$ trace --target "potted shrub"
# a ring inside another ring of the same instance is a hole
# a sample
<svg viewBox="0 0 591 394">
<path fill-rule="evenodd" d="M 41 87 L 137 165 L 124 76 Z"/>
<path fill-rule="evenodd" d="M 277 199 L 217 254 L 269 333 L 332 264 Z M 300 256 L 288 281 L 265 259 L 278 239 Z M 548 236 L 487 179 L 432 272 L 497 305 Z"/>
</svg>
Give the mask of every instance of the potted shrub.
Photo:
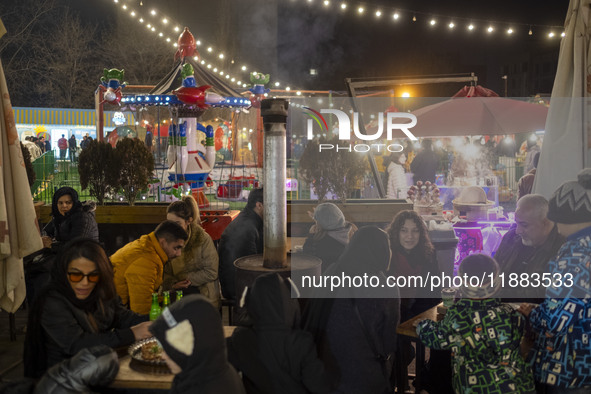
<svg viewBox="0 0 591 394">
<path fill-rule="evenodd" d="M 136 199 L 140 192 L 148 187 L 151 180 L 154 169 L 154 158 L 148 147 L 141 140 L 133 138 L 124 138 L 117 143 L 115 150 L 115 154 L 119 168 L 119 186 L 123 189 L 123 193 L 130 205 L 134 205 Z"/>
<path fill-rule="evenodd" d="M 96 199 L 99 205 L 104 205 L 105 195 L 117 189 L 119 181 L 119 170 L 120 166 L 114 150 L 110 144 L 106 142 L 100 142 L 96 140 L 92 140 L 88 144 L 86 148 L 82 150 L 79 157 L 78 168 L 82 190 L 89 188 L 90 195 Z"/>
<path fill-rule="evenodd" d="M 351 152 L 344 150 L 337 151 L 334 149 L 319 151 L 320 144 L 331 144 L 336 147 L 339 143 L 337 136 L 330 138 L 324 137 L 316 138 L 308 142 L 299 161 L 299 167 L 303 179 L 314 187 L 320 203 L 326 198 L 326 194 L 330 191 L 337 195 L 342 202 L 346 202 L 347 197 L 357 186 L 366 170 L 365 155 L 355 152 Z"/>
</svg>

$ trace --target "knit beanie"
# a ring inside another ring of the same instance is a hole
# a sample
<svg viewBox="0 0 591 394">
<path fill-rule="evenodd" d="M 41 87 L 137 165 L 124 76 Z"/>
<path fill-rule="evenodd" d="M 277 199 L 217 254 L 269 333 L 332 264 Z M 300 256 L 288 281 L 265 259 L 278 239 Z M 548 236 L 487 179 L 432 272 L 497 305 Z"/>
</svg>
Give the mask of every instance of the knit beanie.
<svg viewBox="0 0 591 394">
<path fill-rule="evenodd" d="M 482 254 L 474 254 L 465 258 L 461 263 L 458 271 L 458 275 L 464 278 L 461 289 L 462 296 L 466 298 L 480 299 L 484 299 L 493 297 L 500 287 L 501 283 L 498 278 L 499 272 L 499 267 L 496 261 L 489 256 Z M 491 274 L 493 279 L 491 282 Z"/>
<path fill-rule="evenodd" d="M 326 231 L 339 229 L 345 226 L 345 218 L 342 212 L 335 204 L 331 203 L 322 203 L 317 206 L 314 212 L 313 217 L 317 224 L 321 229 Z"/>
<path fill-rule="evenodd" d="M 548 219 L 556 223 L 571 224 L 591 222 L 591 168 L 586 168 L 578 173 L 577 181 L 568 181 L 562 184 L 554 193 L 549 202 L 549 210 L 547 215 Z"/>
</svg>

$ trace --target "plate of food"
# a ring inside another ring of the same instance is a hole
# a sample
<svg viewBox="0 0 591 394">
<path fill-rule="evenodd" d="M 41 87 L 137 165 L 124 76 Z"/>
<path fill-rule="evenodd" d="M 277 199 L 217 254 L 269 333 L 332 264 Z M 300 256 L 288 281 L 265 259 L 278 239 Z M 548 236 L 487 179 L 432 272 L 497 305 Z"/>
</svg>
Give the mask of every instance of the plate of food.
<svg viewBox="0 0 591 394">
<path fill-rule="evenodd" d="M 162 357 L 163 349 L 155 338 L 146 338 L 148 339 L 141 340 L 135 343 L 130 346 L 128 352 L 131 357 L 135 360 L 141 363 L 146 365 L 159 366 L 166 366 L 166 362 Z"/>
</svg>

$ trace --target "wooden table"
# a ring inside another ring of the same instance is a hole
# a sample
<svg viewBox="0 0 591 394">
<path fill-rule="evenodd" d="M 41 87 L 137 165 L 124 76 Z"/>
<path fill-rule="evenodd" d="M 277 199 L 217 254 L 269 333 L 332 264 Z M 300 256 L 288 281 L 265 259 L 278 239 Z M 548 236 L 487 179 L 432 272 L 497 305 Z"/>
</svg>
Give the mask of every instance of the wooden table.
<svg viewBox="0 0 591 394">
<path fill-rule="evenodd" d="M 138 372 L 130 368 L 131 357 L 127 354 L 124 356 L 119 358 L 120 365 L 118 374 L 108 387 L 115 388 L 151 389 L 163 389 L 168 390 L 170 389 L 175 375 L 171 374 L 153 374 Z M 236 327 L 237 326 L 223 326 L 224 334 L 226 338 L 231 336 Z"/>
<path fill-rule="evenodd" d="M 439 321 L 441 317 L 437 312 L 437 308 L 443 304 L 439 304 L 416 316 L 398 325 L 397 330 L 397 334 L 406 338 L 412 342 L 415 342 L 416 346 L 415 373 L 416 373 L 415 386 L 419 387 L 421 378 L 421 369 L 425 362 L 425 347 L 419 339 L 416 333 L 416 327 L 418 323 L 423 320 L 428 319 L 435 321 Z M 407 365 L 405 365 L 402 353 L 398 350 L 395 366 L 397 393 L 404 393 L 406 388 L 406 384 L 408 381 L 408 376 Z"/>
</svg>

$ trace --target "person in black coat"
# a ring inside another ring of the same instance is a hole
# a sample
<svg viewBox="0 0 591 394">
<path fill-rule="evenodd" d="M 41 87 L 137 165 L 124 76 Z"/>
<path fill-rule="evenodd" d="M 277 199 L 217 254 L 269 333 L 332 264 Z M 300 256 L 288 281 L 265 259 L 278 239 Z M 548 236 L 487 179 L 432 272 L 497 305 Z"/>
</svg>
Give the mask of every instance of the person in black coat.
<svg viewBox="0 0 591 394">
<path fill-rule="evenodd" d="M 77 191 L 70 187 L 60 187 L 54 194 L 52 202 L 52 220 L 45 226 L 44 231 L 47 234 L 42 237 L 44 246 L 58 252 L 65 243 L 77 237 L 82 237 L 92 239 L 98 242 L 99 238 L 98 227 L 94 215 L 95 206 L 93 202 L 86 204 L 82 204 L 79 199 Z"/>
<path fill-rule="evenodd" d="M 38 291 L 44 287 L 49 281 L 51 268 L 57 255 L 67 242 L 77 237 L 82 237 L 99 241 L 98 227 L 94 215 L 95 203 L 83 204 L 79 201 L 77 191 L 70 187 L 62 187 L 54 193 L 52 204 L 52 220 L 43 228 L 42 240 L 44 248 L 25 265 L 27 296 L 29 304 L 33 303 L 37 296 Z"/>
<path fill-rule="evenodd" d="M 413 174 L 413 181 L 415 185 L 419 181 L 425 182 L 428 181 L 435 183 L 436 173 L 439 167 L 439 158 L 432 148 L 432 142 L 429 138 L 422 141 L 422 149 L 411 162 L 410 167 L 411 171 Z"/>
<path fill-rule="evenodd" d="M 263 188 L 258 189 L 254 189 L 250 192 L 246 206 L 242 211 L 226 228 L 222 234 L 218 247 L 219 261 L 219 277 L 221 286 L 222 294 L 226 299 L 236 299 L 235 276 L 235 268 L 233 264 L 235 260 L 241 257 L 251 255 L 263 253 Z"/>
<path fill-rule="evenodd" d="M 343 286 L 331 292 L 324 289 L 317 294 L 319 298 L 310 299 L 304 317 L 304 327 L 314 335 L 320 357 L 324 363 L 334 392 L 359 393 L 392 393 L 389 379 L 392 368 L 392 357 L 396 350 L 396 330 L 400 317 L 399 293 L 397 288 Z M 358 277 L 378 277 L 383 285 L 387 282 L 384 274 L 388 269 L 390 258 L 390 248 L 387 234 L 376 226 L 368 226 L 360 229 L 355 233 L 340 259 L 326 271 L 324 275 Z"/>
<path fill-rule="evenodd" d="M 300 329 L 300 312 L 298 300 L 291 297 L 291 290 L 297 291 L 292 282 L 283 278 L 278 273 L 270 273 L 258 277 L 247 291 L 244 298 L 249 317 L 253 323 L 253 327 L 238 327 L 227 341 L 228 347 L 228 359 L 237 370 L 242 372 L 244 385 L 248 394 L 256 394 L 291 393 L 295 394 L 318 393 L 328 393 L 329 387 L 324 371 L 324 366 L 318 357 L 313 335 Z"/>
<path fill-rule="evenodd" d="M 323 203 L 318 205 L 314 211 L 313 216 L 315 223 L 310 230 L 310 234 L 305 241 L 303 248 L 303 252 L 317 257 L 322 260 L 322 271 L 324 271 L 338 260 L 348 243 L 350 238 L 357 229 L 357 227 L 351 223 L 346 222 L 345 218 L 341 210 L 334 203 Z"/>
<path fill-rule="evenodd" d="M 174 303 L 163 311 L 161 316 L 154 322 L 150 329 L 163 348 L 163 357 L 175 377 L 169 394 L 215 394 L 219 393 L 230 394 L 246 394 L 238 374 L 228 361 L 226 353 L 226 344 L 220 315 L 218 310 L 203 295 L 189 295 Z"/>
<path fill-rule="evenodd" d="M 115 290 L 111 263 L 101 246 L 93 240 L 79 238 L 67 244 L 63 251 L 59 254 L 51 272 L 51 281 L 39 296 L 29 313 L 23 358 L 25 377 L 39 378 L 47 369 L 63 360 L 71 357 L 82 349 L 102 344 L 112 347 L 128 346 L 136 340 L 150 337 L 148 317 L 136 314 L 122 306 Z"/>
</svg>

